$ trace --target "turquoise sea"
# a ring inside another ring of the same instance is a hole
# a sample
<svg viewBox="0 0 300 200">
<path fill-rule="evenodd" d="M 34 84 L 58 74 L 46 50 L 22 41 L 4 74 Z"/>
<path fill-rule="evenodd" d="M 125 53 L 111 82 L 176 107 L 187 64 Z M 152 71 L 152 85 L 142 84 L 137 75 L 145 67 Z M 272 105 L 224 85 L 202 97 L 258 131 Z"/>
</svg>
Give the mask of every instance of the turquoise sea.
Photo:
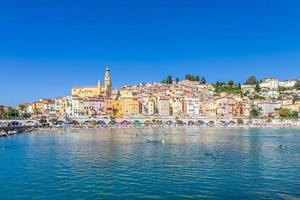
<svg viewBox="0 0 300 200">
<path fill-rule="evenodd" d="M 64 131 L 57 132 L 45 131 L 34 133 L 17 135 L 0 139 L 0 199 L 44 199 L 154 199 L 300 199 L 300 129 L 203 129 L 197 128 L 175 129 L 133 129 L 121 130 L 113 129 Z"/>
</svg>

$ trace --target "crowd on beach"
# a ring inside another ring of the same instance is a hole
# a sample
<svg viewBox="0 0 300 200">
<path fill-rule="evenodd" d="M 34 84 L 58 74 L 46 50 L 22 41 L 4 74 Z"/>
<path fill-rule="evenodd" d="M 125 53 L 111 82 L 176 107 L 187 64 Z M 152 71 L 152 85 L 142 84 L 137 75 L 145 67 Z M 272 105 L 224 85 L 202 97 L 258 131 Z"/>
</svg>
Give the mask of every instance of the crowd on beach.
<svg viewBox="0 0 300 200">
<path fill-rule="evenodd" d="M 142 122 L 138 120 L 130 121 L 124 120 L 120 122 L 115 121 L 106 123 L 106 122 L 102 120 L 98 121 L 87 121 L 83 123 L 80 123 L 76 121 L 65 122 L 63 121 L 59 121 L 55 123 L 40 123 L 32 121 L 26 122 L 23 124 L 19 122 L 15 121 L 0 124 L 0 137 L 12 135 L 23 132 L 30 132 L 36 130 L 48 130 L 87 129 L 103 129 L 107 128 L 116 129 L 144 128 L 281 128 L 296 127 L 300 127 L 300 121 L 290 121 L 292 120 L 285 121 L 279 120 L 270 122 L 270 121 L 255 120 L 241 121 L 235 121 L 213 120 L 205 122 L 200 120 L 196 122 L 192 121 L 183 122 L 179 120 L 174 122 L 172 121 L 168 121 L 164 122 L 160 121 L 149 121 Z"/>
<path fill-rule="evenodd" d="M 215 122 L 216 121 L 203 122 L 199 122 L 195 123 L 189 122 L 185 123 L 181 121 L 182 122 L 171 122 L 169 121 L 165 123 L 106 123 L 108 124 L 102 122 L 93 124 L 92 123 L 88 124 L 79 124 L 65 123 L 43 127 L 45 129 L 101 129 L 106 128 L 119 129 L 142 128 L 256 128 L 272 128 L 278 127 L 276 128 L 293 127 L 300 127 L 300 122 L 297 121 L 279 122 L 272 123 L 255 121 L 244 123 L 243 124 L 232 121 L 228 122 L 221 121 Z"/>
</svg>

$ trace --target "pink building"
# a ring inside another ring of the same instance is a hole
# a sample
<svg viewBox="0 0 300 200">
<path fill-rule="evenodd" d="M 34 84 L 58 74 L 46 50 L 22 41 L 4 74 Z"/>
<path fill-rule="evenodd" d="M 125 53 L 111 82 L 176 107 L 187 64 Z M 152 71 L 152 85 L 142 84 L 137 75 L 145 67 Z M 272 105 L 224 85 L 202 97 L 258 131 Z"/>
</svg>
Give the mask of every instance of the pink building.
<svg viewBox="0 0 300 200">
<path fill-rule="evenodd" d="M 105 113 L 105 98 L 103 97 L 88 97 L 84 99 L 84 108 L 86 112 L 89 116 L 102 115 L 106 114 Z"/>
<path fill-rule="evenodd" d="M 234 115 L 234 101 L 233 97 L 230 96 L 225 94 L 226 95 L 220 95 L 222 96 L 216 99 L 217 105 L 217 116 L 221 118 L 232 118 Z"/>
</svg>

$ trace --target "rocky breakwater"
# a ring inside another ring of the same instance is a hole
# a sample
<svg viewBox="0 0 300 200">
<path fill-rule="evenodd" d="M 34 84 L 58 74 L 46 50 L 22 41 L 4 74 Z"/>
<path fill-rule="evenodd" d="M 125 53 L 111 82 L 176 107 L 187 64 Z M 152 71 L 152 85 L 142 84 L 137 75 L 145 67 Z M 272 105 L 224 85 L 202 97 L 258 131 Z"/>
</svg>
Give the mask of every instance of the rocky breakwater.
<svg viewBox="0 0 300 200">
<path fill-rule="evenodd" d="M 36 129 L 37 128 L 39 127 L 37 126 L 13 126 L 11 127 L 0 127 L 0 137 L 4 137 L 17 134 L 19 133 L 30 132 Z"/>
</svg>

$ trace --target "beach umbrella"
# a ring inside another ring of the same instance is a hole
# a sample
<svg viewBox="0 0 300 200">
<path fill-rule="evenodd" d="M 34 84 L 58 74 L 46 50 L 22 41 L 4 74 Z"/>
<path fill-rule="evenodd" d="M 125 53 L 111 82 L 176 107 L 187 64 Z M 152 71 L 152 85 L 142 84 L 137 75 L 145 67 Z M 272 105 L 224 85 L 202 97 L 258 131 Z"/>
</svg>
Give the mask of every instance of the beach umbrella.
<svg viewBox="0 0 300 200">
<path fill-rule="evenodd" d="M 114 120 L 111 120 L 108 124 L 113 125 L 118 123 Z"/>
<path fill-rule="evenodd" d="M 198 120 L 197 123 L 199 125 L 204 125 L 206 123 L 202 120 Z"/>
<path fill-rule="evenodd" d="M 63 121 L 59 121 L 54 124 L 56 125 L 62 125 L 67 124 Z"/>
<path fill-rule="evenodd" d="M 78 121 L 74 120 L 72 121 L 68 124 L 76 125 L 80 125 L 80 123 Z"/>
<path fill-rule="evenodd" d="M 154 124 L 158 124 L 156 125 L 162 124 L 162 121 L 160 120 L 154 120 Z"/>
<path fill-rule="evenodd" d="M 145 124 L 149 124 L 147 125 L 152 124 L 153 124 L 153 122 L 149 120 L 147 120 L 143 123 Z"/>
<path fill-rule="evenodd" d="M 105 121 L 101 120 L 99 120 L 98 122 L 97 120 L 97 125 L 106 125 Z"/>
<path fill-rule="evenodd" d="M 143 123 L 138 120 L 134 120 L 133 124 L 136 125 L 141 125 Z"/>
<path fill-rule="evenodd" d="M 189 122 L 188 120 L 188 125 L 194 125 L 195 123 L 195 122 L 190 120 Z"/>
<path fill-rule="evenodd" d="M 130 122 L 126 120 L 124 120 L 120 123 L 123 125 L 130 124 Z"/>
<path fill-rule="evenodd" d="M 176 124 L 181 125 L 185 124 L 184 123 L 183 121 L 179 120 L 176 122 Z"/>
<path fill-rule="evenodd" d="M 173 121 L 169 120 L 165 123 L 168 125 L 174 124 L 173 123 Z"/>
<path fill-rule="evenodd" d="M 84 121 L 83 124 L 83 125 L 87 125 L 87 126 L 95 124 L 94 123 L 94 121 L 86 120 L 88 121 Z"/>
</svg>

